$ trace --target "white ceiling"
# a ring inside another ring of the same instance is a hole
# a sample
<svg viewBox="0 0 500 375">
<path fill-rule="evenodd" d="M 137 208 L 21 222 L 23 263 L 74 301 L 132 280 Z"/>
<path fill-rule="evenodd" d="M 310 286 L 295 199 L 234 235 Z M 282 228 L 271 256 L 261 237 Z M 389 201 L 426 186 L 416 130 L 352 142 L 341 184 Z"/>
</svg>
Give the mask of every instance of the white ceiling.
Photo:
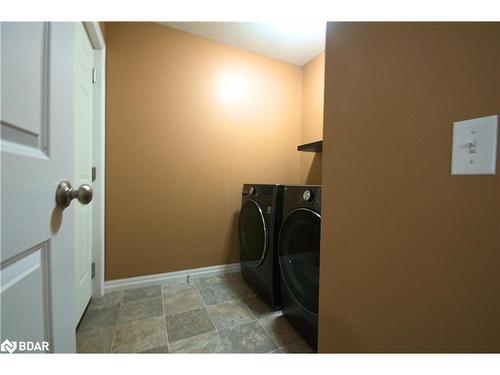
<svg viewBox="0 0 500 375">
<path fill-rule="evenodd" d="M 223 43 L 254 52 L 295 65 L 302 66 L 318 55 L 324 50 L 325 42 L 326 24 L 321 22 L 293 22 L 271 23 L 239 22 L 159 22 L 163 25 L 194 34 Z"/>
</svg>

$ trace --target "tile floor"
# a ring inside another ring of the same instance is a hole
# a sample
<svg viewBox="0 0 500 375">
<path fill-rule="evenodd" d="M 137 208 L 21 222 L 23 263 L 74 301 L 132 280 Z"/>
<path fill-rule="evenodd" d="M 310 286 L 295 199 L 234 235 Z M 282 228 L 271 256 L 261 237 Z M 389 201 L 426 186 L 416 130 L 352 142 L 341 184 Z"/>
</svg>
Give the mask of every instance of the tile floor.
<svg viewBox="0 0 500 375">
<path fill-rule="evenodd" d="M 273 312 L 250 288 L 238 273 L 192 279 L 189 283 L 183 281 L 177 281 L 162 285 L 143 287 L 109 293 L 97 300 L 92 300 L 77 329 L 77 351 L 81 353 L 95 352 L 100 353 L 120 352 L 129 353 L 309 353 L 314 352 L 279 312 Z"/>
</svg>

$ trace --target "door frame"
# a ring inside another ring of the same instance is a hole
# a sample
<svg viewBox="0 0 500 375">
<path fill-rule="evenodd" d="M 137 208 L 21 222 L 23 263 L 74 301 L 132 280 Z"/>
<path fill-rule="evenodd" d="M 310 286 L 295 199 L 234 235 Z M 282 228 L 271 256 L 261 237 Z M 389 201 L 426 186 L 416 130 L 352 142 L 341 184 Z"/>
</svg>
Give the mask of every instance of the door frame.
<svg viewBox="0 0 500 375">
<path fill-rule="evenodd" d="M 96 179 L 92 183 L 94 191 L 94 200 L 92 242 L 92 258 L 95 265 L 95 276 L 92 280 L 92 297 L 97 298 L 102 297 L 104 293 L 105 255 L 105 86 L 106 76 L 105 68 L 106 46 L 99 22 L 82 22 L 86 31 L 93 49 L 93 56 L 94 66 L 96 70 L 96 79 L 93 90 L 94 99 L 93 110 L 93 166 L 96 167 Z"/>
</svg>

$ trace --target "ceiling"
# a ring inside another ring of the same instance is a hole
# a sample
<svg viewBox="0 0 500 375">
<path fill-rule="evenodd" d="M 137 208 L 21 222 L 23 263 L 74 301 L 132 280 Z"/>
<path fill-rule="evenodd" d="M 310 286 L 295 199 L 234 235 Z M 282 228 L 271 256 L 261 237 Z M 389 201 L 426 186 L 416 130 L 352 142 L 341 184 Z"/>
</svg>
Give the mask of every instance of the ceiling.
<svg viewBox="0 0 500 375">
<path fill-rule="evenodd" d="M 240 48 L 296 65 L 302 66 L 321 53 L 324 49 L 325 43 L 326 23 L 318 22 L 288 22 L 274 23 L 240 22 L 159 22 L 163 25 L 194 34 L 229 45 Z"/>
</svg>

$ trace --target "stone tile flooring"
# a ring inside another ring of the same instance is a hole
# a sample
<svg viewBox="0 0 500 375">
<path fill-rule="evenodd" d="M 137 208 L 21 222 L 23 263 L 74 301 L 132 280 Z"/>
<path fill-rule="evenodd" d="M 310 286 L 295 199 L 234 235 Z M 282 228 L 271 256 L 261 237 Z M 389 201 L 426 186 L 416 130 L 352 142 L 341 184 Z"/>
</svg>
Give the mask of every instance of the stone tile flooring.
<svg viewBox="0 0 500 375">
<path fill-rule="evenodd" d="M 192 278 L 189 283 L 181 280 L 162 285 L 143 287 L 108 293 L 101 298 L 92 300 L 77 329 L 77 351 L 81 353 L 97 352 L 102 353 L 118 352 L 131 353 L 309 353 L 314 352 L 279 312 L 273 312 L 250 288 L 238 273 L 206 277 Z"/>
</svg>

